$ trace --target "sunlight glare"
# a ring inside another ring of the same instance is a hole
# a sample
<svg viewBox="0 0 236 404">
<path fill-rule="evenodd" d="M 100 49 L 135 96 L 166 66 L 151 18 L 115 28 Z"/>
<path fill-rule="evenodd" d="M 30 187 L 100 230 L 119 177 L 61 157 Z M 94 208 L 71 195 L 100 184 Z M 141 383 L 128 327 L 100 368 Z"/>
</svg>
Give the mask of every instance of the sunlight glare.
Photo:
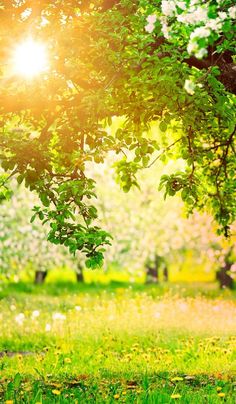
<svg viewBox="0 0 236 404">
<path fill-rule="evenodd" d="M 31 78 L 41 73 L 46 70 L 48 66 L 46 49 L 43 43 L 38 42 L 30 38 L 23 42 L 18 45 L 15 49 L 13 57 L 13 67 L 16 74 L 20 74 L 26 78 Z"/>
</svg>

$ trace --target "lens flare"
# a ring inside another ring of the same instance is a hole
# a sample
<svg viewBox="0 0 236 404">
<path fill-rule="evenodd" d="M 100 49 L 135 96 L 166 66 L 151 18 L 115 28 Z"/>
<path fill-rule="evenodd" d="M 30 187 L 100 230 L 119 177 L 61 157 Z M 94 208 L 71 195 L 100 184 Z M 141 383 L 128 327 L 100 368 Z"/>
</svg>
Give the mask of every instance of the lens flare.
<svg viewBox="0 0 236 404">
<path fill-rule="evenodd" d="M 28 39 L 16 46 L 13 56 L 13 68 L 15 73 L 23 76 L 26 78 L 32 78 L 46 70 L 47 70 L 48 66 L 47 54 L 45 45 L 32 39 Z"/>
</svg>

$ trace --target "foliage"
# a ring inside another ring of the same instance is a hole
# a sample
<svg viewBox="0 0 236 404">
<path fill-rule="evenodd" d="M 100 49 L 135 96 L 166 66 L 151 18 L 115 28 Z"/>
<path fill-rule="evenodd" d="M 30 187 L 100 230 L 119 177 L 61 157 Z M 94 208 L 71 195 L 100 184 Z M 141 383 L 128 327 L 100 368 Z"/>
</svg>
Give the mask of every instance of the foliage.
<svg viewBox="0 0 236 404">
<path fill-rule="evenodd" d="M 98 164 L 104 161 L 108 152 L 112 151 L 123 157 L 116 167 L 124 191 L 128 191 L 133 185 L 137 185 L 136 174 L 142 168 L 149 167 L 160 158 L 169 160 L 173 156 L 184 159 L 186 164 L 182 170 L 162 178 L 160 187 L 165 187 L 167 196 L 180 193 L 190 212 L 194 209 L 211 209 L 221 231 L 227 236 L 236 214 L 235 197 L 235 84 L 235 67 L 233 59 L 235 6 L 231 0 L 209 1 L 199 4 L 195 0 L 187 1 L 108 0 L 60 2 L 60 7 L 55 1 L 37 2 L 26 0 L 21 2 L 9 1 L 0 2 L 1 22 L 0 34 L 1 46 L 1 104 L 0 127 L 1 165 L 11 178 L 15 174 L 19 183 L 24 182 L 29 189 L 37 192 L 43 205 L 34 209 L 34 216 L 50 225 L 49 239 L 52 243 L 66 245 L 72 253 L 80 249 L 87 257 L 87 266 L 94 267 L 102 264 L 104 248 L 110 241 L 109 234 L 99 228 L 96 221 L 97 211 L 93 202 L 95 197 L 94 180 L 87 175 L 87 166 L 89 162 Z M 11 63 L 15 43 L 30 37 L 47 45 L 50 68 L 33 80 L 27 80 L 14 73 Z M 124 117 L 123 123 L 113 136 L 106 129 L 114 116 Z M 161 140 L 150 134 L 150 124 L 157 120 L 162 136 Z M 1 199 L 9 193 L 5 179 L 1 188 Z"/>
<path fill-rule="evenodd" d="M 46 241 L 48 229 L 46 225 L 43 227 L 35 222 L 30 225 L 30 219 L 32 208 L 37 201 L 37 197 L 33 193 L 22 187 L 13 186 L 14 193 L 10 201 L 6 201 L 1 204 L 0 242 L 0 263 L 1 275 L 10 277 L 12 274 L 19 275 L 21 271 L 30 270 L 43 271 L 47 271 L 53 268 L 67 266 L 76 270 L 76 260 L 79 262 L 78 253 L 74 259 L 63 246 L 51 245 Z"/>
</svg>

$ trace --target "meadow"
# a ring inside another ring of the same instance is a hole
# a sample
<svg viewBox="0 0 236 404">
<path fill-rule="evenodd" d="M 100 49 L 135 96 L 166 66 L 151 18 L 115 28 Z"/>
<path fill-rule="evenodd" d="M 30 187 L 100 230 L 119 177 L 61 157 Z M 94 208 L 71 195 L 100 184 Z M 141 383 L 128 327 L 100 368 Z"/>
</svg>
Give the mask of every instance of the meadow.
<svg viewBox="0 0 236 404">
<path fill-rule="evenodd" d="M 236 403 L 236 293 L 225 290 L 220 292 L 215 284 L 186 285 L 182 284 L 158 286 L 115 283 L 108 285 L 78 284 L 70 282 L 48 283 L 44 285 L 34 285 L 28 282 L 2 284 L 0 295 L 0 402 L 9 404 L 22 403 L 46 404 L 57 403 L 170 403 L 174 402 L 194 404 L 207 403 Z"/>
</svg>

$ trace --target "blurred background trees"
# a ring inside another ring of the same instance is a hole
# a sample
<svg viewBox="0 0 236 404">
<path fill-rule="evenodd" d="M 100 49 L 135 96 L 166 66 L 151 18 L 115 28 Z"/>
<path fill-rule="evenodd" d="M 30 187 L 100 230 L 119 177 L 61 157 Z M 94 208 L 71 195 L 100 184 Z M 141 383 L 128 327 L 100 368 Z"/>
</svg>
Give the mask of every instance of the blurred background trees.
<svg viewBox="0 0 236 404">
<path fill-rule="evenodd" d="M 142 282 L 155 282 L 173 280 L 176 276 L 186 280 L 207 278 L 213 279 L 212 273 L 217 273 L 217 278 L 221 286 L 233 287 L 233 281 L 229 271 L 234 269 L 234 249 L 230 243 L 225 240 L 223 236 L 217 237 L 211 215 L 196 213 L 188 218 L 183 203 L 179 197 L 164 199 L 163 192 L 158 191 L 155 184 L 163 173 L 170 175 L 175 168 L 184 164 L 182 160 L 174 161 L 165 164 L 161 162 L 140 175 L 138 179 L 140 187 L 131 190 L 128 194 L 121 192 L 120 185 L 115 176 L 109 175 L 117 159 L 113 153 L 106 162 L 95 167 L 90 167 L 96 180 L 98 197 L 96 205 L 100 218 L 98 224 L 113 235 L 112 245 L 105 254 L 105 264 L 103 270 L 107 274 L 113 272 L 124 275 L 126 280 Z M 31 224 L 32 207 L 39 204 L 37 196 L 30 192 L 23 185 L 14 184 L 15 192 L 9 201 L 2 202 L 1 207 L 0 240 L 0 266 L 1 274 L 11 278 L 15 275 L 19 278 L 23 272 L 34 274 L 35 282 L 39 283 L 44 281 L 47 274 L 50 270 L 58 268 L 62 271 L 72 269 L 75 273 L 75 278 L 80 282 L 85 280 L 88 273 L 91 282 L 93 278 L 92 271 L 85 270 L 84 257 L 78 254 L 72 255 L 62 245 L 52 245 L 46 241 L 48 231 L 47 226 L 41 226 L 37 219 Z"/>
</svg>

